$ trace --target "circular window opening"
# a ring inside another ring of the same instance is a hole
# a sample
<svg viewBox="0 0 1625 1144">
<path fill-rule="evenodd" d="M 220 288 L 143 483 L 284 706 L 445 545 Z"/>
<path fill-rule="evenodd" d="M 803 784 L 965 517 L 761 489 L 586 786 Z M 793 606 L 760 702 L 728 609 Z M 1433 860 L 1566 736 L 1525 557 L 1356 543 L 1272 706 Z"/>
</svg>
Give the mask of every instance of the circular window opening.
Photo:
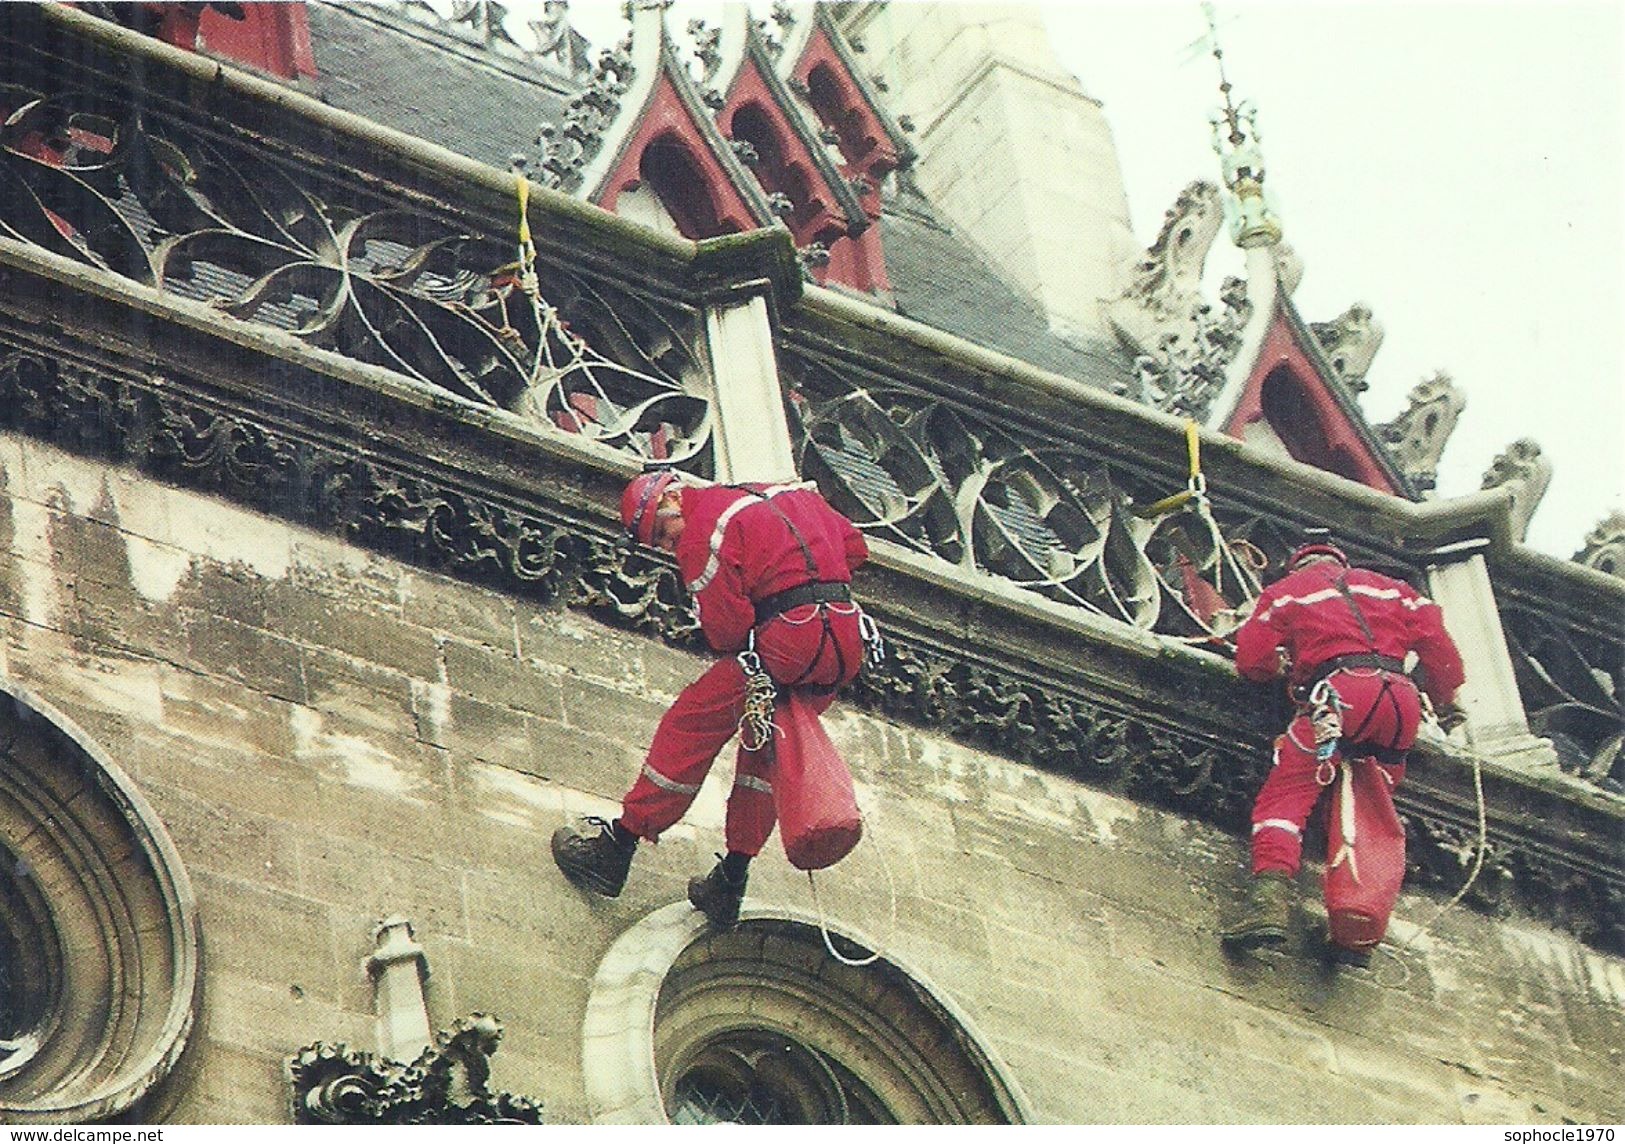
<svg viewBox="0 0 1625 1144">
<path fill-rule="evenodd" d="M 597 970 L 584 1024 L 583 1074 L 590 1108 L 596 1122 L 790 1124 L 1023 1124 L 1025 1101 L 967 1019 L 917 973 L 885 957 L 859 967 L 831 956 L 815 919 L 748 906 L 739 925 L 723 933 L 709 931 L 703 917 L 682 901 L 651 914 L 616 941 Z M 848 961 L 863 960 L 870 952 L 846 936 L 834 932 L 831 940 Z"/>
<path fill-rule="evenodd" d="M 10 686 L 0 687 L 0 1123 L 78 1123 L 101 1120 L 134 1108 L 166 1076 L 190 1035 L 200 995 L 199 948 L 193 895 L 168 835 L 134 785 L 65 718 Z"/>
<path fill-rule="evenodd" d="M 32 1061 L 49 1032 L 47 1017 L 55 1009 L 61 984 L 60 949 L 44 937 L 53 932 L 46 904 L 27 867 L 0 839 L 0 1079 L 18 1072 Z"/>
</svg>

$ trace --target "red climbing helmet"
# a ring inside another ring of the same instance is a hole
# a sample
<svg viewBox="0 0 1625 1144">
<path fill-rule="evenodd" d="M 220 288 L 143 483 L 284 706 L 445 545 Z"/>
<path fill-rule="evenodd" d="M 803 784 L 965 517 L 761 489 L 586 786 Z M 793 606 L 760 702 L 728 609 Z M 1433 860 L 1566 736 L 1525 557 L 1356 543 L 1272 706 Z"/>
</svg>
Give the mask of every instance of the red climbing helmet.
<svg viewBox="0 0 1625 1144">
<path fill-rule="evenodd" d="M 660 470 L 639 475 L 626 486 L 621 499 L 621 517 L 623 524 L 639 543 L 652 546 L 654 535 L 658 505 L 664 493 L 678 481 L 678 475 L 672 470 Z"/>
<path fill-rule="evenodd" d="M 1330 557 L 1345 567 L 1349 567 L 1349 560 L 1346 554 L 1332 542 L 1329 530 L 1318 528 L 1306 530 L 1304 541 L 1292 553 L 1286 563 L 1286 571 L 1293 571 L 1312 558 L 1321 557 Z"/>
</svg>

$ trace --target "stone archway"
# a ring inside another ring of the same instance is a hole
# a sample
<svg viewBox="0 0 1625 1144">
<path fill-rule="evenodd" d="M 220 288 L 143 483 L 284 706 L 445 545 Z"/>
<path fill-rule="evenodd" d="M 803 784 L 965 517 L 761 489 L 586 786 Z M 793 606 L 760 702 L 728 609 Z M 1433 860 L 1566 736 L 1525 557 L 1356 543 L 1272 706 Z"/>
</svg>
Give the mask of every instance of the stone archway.
<svg viewBox="0 0 1625 1144">
<path fill-rule="evenodd" d="M 193 891 L 167 833 L 132 781 L 66 718 L 16 686 L 0 682 L 0 1014 L 0 1121 L 11 1123 L 81 1123 L 101 1120 L 128 1110 L 153 1090 L 174 1065 L 195 1023 L 201 996 L 200 942 Z"/>
<path fill-rule="evenodd" d="M 591 1115 L 600 1123 L 1022 1123 L 1028 1119 L 1025 1099 L 965 1016 L 917 973 L 886 957 L 857 968 L 829 957 L 815 918 L 748 907 L 735 929 L 715 934 L 686 902 L 653 913 L 618 939 L 597 970 L 583 1028 L 583 1071 Z M 855 961 L 869 952 L 847 934 L 832 938 Z"/>
</svg>

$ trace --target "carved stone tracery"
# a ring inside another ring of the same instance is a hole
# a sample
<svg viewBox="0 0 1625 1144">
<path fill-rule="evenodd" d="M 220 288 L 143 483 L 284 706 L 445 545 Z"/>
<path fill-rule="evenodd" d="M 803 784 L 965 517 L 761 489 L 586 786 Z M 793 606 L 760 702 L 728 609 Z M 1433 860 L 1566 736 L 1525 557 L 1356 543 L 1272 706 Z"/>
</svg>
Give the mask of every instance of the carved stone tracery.
<svg viewBox="0 0 1625 1144">
<path fill-rule="evenodd" d="M 1189 511 L 1146 517 L 1137 512 L 1168 493 L 1098 457 L 1085 462 L 1073 444 L 1018 434 L 955 404 L 896 386 L 854 387 L 833 362 L 787 353 L 782 368 L 798 382 L 790 393 L 801 473 L 818 481 L 826 496 L 864 530 L 956 565 L 1137 626 L 1180 636 L 1222 634 L 1235 624 L 1234 612 L 1258 592 L 1259 561 L 1252 523 L 1239 521 L 1220 536 L 1203 518 Z M 1272 550 L 1287 542 L 1269 539 Z"/>
<path fill-rule="evenodd" d="M 555 263 L 543 264 L 538 295 L 526 294 L 510 240 L 471 233 L 466 227 L 272 163 L 256 151 L 145 109 L 139 115 L 113 95 L 0 88 L 0 199 L 0 234 L 160 290 L 209 304 L 232 317 L 281 329 L 321 348 L 394 371 L 478 404 L 499 406 L 651 460 L 706 467 L 710 429 L 709 402 L 695 392 L 702 388 L 698 321 L 693 309 L 657 306 L 611 290 Z"/>
</svg>

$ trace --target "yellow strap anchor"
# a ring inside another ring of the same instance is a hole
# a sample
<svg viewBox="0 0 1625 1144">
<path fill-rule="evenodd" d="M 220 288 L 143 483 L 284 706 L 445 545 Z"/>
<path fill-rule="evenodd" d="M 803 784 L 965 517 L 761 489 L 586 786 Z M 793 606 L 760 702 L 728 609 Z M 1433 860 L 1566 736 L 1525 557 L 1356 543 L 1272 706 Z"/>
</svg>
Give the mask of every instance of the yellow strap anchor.
<svg viewBox="0 0 1625 1144">
<path fill-rule="evenodd" d="M 1206 496 L 1206 482 L 1200 466 L 1199 430 L 1196 421 L 1187 418 L 1185 424 L 1189 471 L 1187 488 L 1146 506 L 1134 509 L 1135 515 L 1145 519 L 1153 519 L 1179 509 L 1194 499 L 1201 501 Z"/>
</svg>

